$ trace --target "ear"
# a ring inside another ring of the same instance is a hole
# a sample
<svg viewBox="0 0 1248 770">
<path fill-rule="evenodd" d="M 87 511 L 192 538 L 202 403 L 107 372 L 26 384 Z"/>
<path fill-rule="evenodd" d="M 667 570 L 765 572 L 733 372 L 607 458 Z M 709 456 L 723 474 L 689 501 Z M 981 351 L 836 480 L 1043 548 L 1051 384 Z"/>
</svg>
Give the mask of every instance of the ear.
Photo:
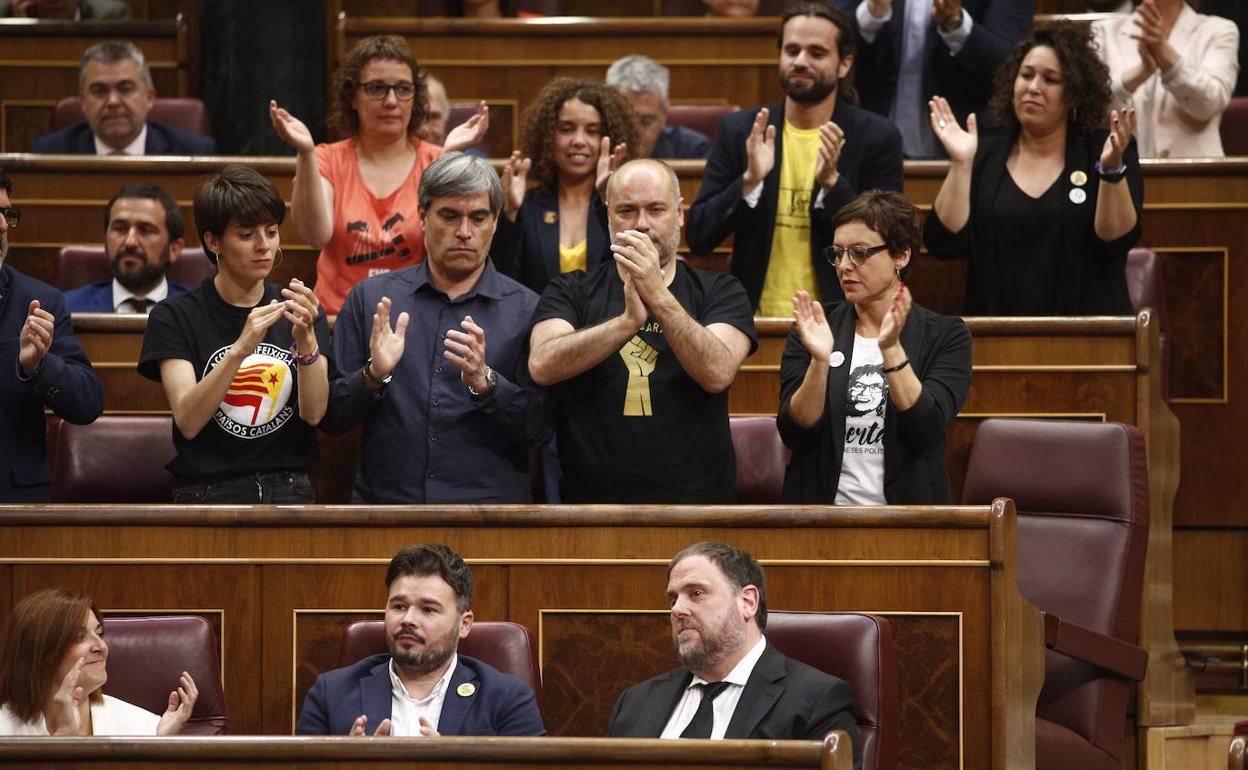
<svg viewBox="0 0 1248 770">
<path fill-rule="evenodd" d="M 847 77 L 852 68 L 855 61 L 855 55 L 851 54 L 841 59 L 838 70 L 838 80 L 842 80 Z"/>
<path fill-rule="evenodd" d="M 899 271 L 906 268 L 910 261 L 912 254 L 911 248 L 906 248 L 901 254 L 893 258 L 894 266 Z"/>
<path fill-rule="evenodd" d="M 748 621 L 754 618 L 757 614 L 759 603 L 759 591 L 757 587 L 753 585 L 747 585 L 742 588 L 738 598 L 739 603 L 744 619 Z"/>
<path fill-rule="evenodd" d="M 682 229 L 684 228 L 685 220 L 683 208 L 683 197 L 678 195 L 676 203 L 677 217 L 677 226 Z"/>
<path fill-rule="evenodd" d="M 185 240 L 180 238 L 170 242 L 169 247 L 169 262 L 172 263 L 176 261 L 180 256 L 185 247 Z"/>
<path fill-rule="evenodd" d="M 466 638 L 469 634 L 474 618 L 473 612 L 470 610 L 461 615 L 460 622 L 459 639 Z"/>
<path fill-rule="evenodd" d="M 219 257 L 221 250 L 221 246 L 220 239 L 214 234 L 209 231 L 205 231 L 202 236 L 203 245 Z"/>
</svg>

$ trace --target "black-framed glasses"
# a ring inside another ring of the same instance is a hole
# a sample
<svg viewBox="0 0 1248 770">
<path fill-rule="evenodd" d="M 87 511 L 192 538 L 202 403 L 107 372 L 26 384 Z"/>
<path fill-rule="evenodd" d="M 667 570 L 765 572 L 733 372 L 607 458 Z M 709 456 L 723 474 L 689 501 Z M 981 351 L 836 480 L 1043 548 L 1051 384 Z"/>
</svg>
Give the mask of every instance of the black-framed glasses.
<svg viewBox="0 0 1248 770">
<path fill-rule="evenodd" d="M 416 93 L 416 86 L 413 82 L 403 81 L 391 84 L 380 80 L 372 80 L 358 85 L 369 99 L 380 101 L 385 99 L 392 89 L 397 100 L 406 102 L 412 100 Z"/>
<path fill-rule="evenodd" d="M 846 247 L 837 245 L 832 245 L 824 248 L 823 253 L 828 262 L 835 267 L 847 256 L 857 266 L 861 266 L 873 255 L 887 249 L 887 245 L 882 244 L 874 247 L 858 246 L 858 245 Z"/>
<path fill-rule="evenodd" d="M 20 221 L 21 216 L 21 212 L 14 208 L 9 207 L 7 208 L 0 208 L 0 214 L 4 218 L 8 229 L 13 229 L 17 227 Z"/>
</svg>

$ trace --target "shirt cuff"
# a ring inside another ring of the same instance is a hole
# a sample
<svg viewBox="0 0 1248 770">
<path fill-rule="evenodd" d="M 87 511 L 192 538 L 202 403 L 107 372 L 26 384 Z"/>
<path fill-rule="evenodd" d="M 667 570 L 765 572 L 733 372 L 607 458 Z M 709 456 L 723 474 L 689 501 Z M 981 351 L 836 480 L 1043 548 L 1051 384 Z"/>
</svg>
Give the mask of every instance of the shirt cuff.
<svg viewBox="0 0 1248 770">
<path fill-rule="evenodd" d="M 758 183 L 752 192 L 742 197 L 747 206 L 752 209 L 756 207 L 761 197 L 762 192 L 765 185 L 765 181 Z"/>
<path fill-rule="evenodd" d="M 859 28 L 859 32 L 865 42 L 869 44 L 874 43 L 879 32 L 893 17 L 891 4 L 884 18 L 877 19 L 869 12 L 867 0 L 862 0 L 856 10 L 855 15 Z"/>
<path fill-rule="evenodd" d="M 814 203 L 813 206 L 814 209 L 824 209 L 824 202 L 827 191 L 820 186 L 820 188 Z"/>
<path fill-rule="evenodd" d="M 973 28 L 973 22 L 970 13 L 962 9 L 962 24 L 951 32 L 946 32 L 941 26 L 937 25 L 937 31 L 952 55 L 957 55 L 969 37 Z"/>
<path fill-rule="evenodd" d="M 28 385 L 33 385 L 39 378 L 42 373 L 43 369 L 44 360 L 41 360 L 34 373 L 29 377 L 25 376 L 24 372 L 19 360 L 15 360 L 17 377 L 19 381 Z"/>
<path fill-rule="evenodd" d="M 1186 80 L 1185 65 L 1185 60 L 1181 54 L 1174 66 L 1169 70 L 1161 73 L 1161 80 L 1164 86 L 1169 87 L 1182 83 Z"/>
</svg>

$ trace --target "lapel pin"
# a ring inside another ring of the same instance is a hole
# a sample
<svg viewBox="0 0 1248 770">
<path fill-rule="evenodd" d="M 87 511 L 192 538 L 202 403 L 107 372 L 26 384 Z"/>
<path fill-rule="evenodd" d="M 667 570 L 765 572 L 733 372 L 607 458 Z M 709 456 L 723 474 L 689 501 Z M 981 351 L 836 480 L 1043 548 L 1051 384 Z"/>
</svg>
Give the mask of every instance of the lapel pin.
<svg viewBox="0 0 1248 770">
<path fill-rule="evenodd" d="M 1083 204 L 1087 199 L 1087 194 L 1084 189 L 1076 187 L 1071 189 L 1069 192 L 1069 198 L 1071 202 L 1077 205 Z"/>
<path fill-rule="evenodd" d="M 844 354 L 840 351 L 834 351 L 831 355 L 829 361 L 829 366 L 833 368 L 841 366 L 845 360 Z"/>
<path fill-rule="evenodd" d="M 545 224 L 555 224 L 557 221 L 557 216 L 558 216 L 556 211 L 545 211 L 543 220 Z"/>
<path fill-rule="evenodd" d="M 1082 170 L 1074 170 L 1070 176 L 1070 182 L 1077 187 L 1082 187 L 1088 182 L 1088 175 Z"/>
<path fill-rule="evenodd" d="M 462 697 L 470 697 L 475 693 L 476 687 L 471 683 L 464 683 L 457 686 L 456 693 Z"/>
</svg>

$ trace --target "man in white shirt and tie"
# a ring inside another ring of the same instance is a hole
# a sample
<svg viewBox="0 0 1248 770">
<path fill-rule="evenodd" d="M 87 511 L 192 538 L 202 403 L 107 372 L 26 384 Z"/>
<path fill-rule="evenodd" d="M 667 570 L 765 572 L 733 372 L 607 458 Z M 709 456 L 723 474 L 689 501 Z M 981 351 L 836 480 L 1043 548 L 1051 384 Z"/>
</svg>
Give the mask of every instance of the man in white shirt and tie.
<svg viewBox="0 0 1248 770">
<path fill-rule="evenodd" d="M 707 738 L 714 739 L 822 740 L 827 733 L 838 728 L 849 733 L 854 749 L 854 768 L 861 768 L 861 747 L 852 707 L 852 690 L 847 683 L 783 655 L 768 643 L 763 633 L 766 626 L 766 586 L 761 566 L 744 550 L 722 543 L 706 541 L 689 546 L 670 560 L 667 591 L 675 649 L 682 666 L 630 688 L 620 696 L 607 726 L 611 737 Z"/>
</svg>

